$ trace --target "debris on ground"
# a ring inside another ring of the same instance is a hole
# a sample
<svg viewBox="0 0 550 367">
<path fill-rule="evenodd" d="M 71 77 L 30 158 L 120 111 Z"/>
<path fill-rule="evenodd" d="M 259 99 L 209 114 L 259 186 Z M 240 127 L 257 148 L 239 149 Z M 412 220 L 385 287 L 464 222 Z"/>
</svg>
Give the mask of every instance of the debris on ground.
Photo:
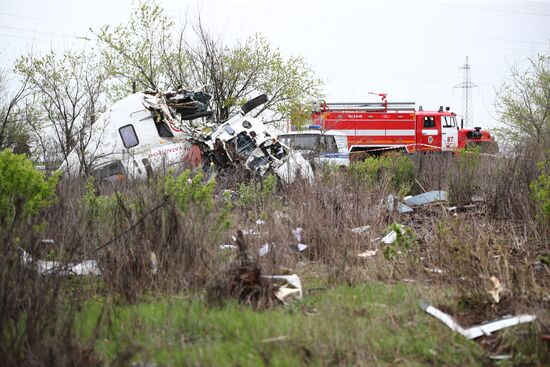
<svg viewBox="0 0 550 367">
<path fill-rule="evenodd" d="M 432 203 L 442 201 L 448 201 L 448 195 L 446 191 L 430 191 L 425 193 L 413 196 L 405 197 L 404 200 L 404 204 L 411 206 L 418 206 Z"/>
<path fill-rule="evenodd" d="M 236 242 L 238 250 L 238 255 L 229 265 L 228 269 L 216 275 L 207 289 L 207 299 L 213 303 L 219 303 L 221 300 L 230 298 L 251 306 L 259 308 L 268 308 L 274 305 L 278 300 L 274 293 L 279 289 L 271 282 L 262 275 L 261 268 L 256 261 L 253 261 L 254 256 L 250 256 L 249 248 L 244 236 L 243 231 L 237 231 Z"/>
<path fill-rule="evenodd" d="M 261 257 L 265 256 L 269 253 L 270 249 L 270 247 L 269 243 L 266 243 L 260 248 L 258 252 L 258 256 Z"/>
<path fill-rule="evenodd" d="M 38 259 L 34 259 L 31 255 L 21 248 L 23 264 L 33 266 L 38 273 L 42 275 L 101 275 L 101 271 L 96 260 L 88 260 L 77 263 L 64 263 L 56 261 L 46 261 Z"/>
<path fill-rule="evenodd" d="M 537 317 L 534 315 L 528 315 L 526 314 L 514 316 L 505 316 L 500 319 L 487 322 L 465 329 L 456 322 L 454 318 L 429 304 L 421 303 L 420 307 L 429 314 L 440 320 L 452 330 L 457 332 L 469 339 L 474 339 L 486 335 L 490 335 L 494 332 L 511 326 L 534 321 Z"/>
<path fill-rule="evenodd" d="M 305 251 L 308 247 L 308 245 L 302 243 L 298 243 L 296 246 L 297 250 L 300 252 L 301 252 Z"/>
<path fill-rule="evenodd" d="M 499 303 L 501 298 L 501 294 L 503 293 L 504 289 L 504 287 L 496 276 L 492 276 L 491 275 L 490 280 L 492 284 L 492 288 L 488 291 L 489 295 L 491 296 L 495 303 Z"/>
<path fill-rule="evenodd" d="M 364 252 L 357 255 L 359 257 L 363 258 L 372 257 L 376 255 L 378 251 L 378 249 L 374 249 L 376 250 L 368 250 Z"/>
<path fill-rule="evenodd" d="M 370 225 L 364 225 L 366 226 L 357 227 L 350 229 L 350 231 L 356 234 L 363 234 L 369 231 L 371 227 Z"/>
<path fill-rule="evenodd" d="M 382 242 L 386 244 L 392 244 L 397 238 L 397 234 L 393 229 L 392 231 L 382 238 Z"/>
<path fill-rule="evenodd" d="M 412 208 L 398 201 L 396 206 L 396 199 L 394 195 L 393 194 L 389 194 L 387 200 L 387 202 L 386 207 L 389 212 L 393 212 L 394 208 L 396 208 L 397 212 L 401 214 L 413 212 Z"/>
<path fill-rule="evenodd" d="M 264 278 L 268 278 L 276 281 L 277 282 L 282 282 L 275 293 L 275 297 L 285 304 L 288 304 L 292 299 L 296 299 L 300 300 L 303 296 L 302 287 L 300 279 L 296 273 L 291 275 L 279 275 L 263 276 Z"/>
</svg>

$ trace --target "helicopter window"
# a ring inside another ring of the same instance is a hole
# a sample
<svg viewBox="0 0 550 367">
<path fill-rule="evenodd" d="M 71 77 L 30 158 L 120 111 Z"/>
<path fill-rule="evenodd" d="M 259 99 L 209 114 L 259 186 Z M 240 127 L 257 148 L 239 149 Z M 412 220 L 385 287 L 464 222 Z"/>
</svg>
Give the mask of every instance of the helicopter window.
<svg viewBox="0 0 550 367">
<path fill-rule="evenodd" d="M 173 137 L 175 136 L 173 134 L 167 125 L 162 119 L 161 121 L 155 122 L 155 126 L 160 137 L 166 137 L 164 138 Z"/>
<path fill-rule="evenodd" d="M 139 141 L 132 124 L 131 124 L 123 126 L 119 130 L 119 132 L 125 148 L 128 149 L 138 145 Z"/>
</svg>

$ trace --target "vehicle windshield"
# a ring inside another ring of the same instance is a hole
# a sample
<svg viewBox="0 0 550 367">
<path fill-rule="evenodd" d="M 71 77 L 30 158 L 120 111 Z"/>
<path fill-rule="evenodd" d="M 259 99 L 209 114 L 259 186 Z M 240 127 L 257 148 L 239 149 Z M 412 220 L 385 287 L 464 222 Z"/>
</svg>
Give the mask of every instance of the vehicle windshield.
<svg viewBox="0 0 550 367">
<path fill-rule="evenodd" d="M 308 134 L 302 134 L 298 135 L 294 135 L 282 136 L 282 140 L 286 143 L 292 148 L 297 150 L 312 151 L 323 153 L 332 153 L 338 152 L 338 146 L 335 140 L 334 136 L 330 135 Z"/>
</svg>

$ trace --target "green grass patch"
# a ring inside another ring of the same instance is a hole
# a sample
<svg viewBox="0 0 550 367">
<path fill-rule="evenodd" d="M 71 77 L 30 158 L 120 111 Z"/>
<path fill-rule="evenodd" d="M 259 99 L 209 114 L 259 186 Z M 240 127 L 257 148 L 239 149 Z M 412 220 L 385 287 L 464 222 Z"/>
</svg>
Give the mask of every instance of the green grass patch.
<svg viewBox="0 0 550 367">
<path fill-rule="evenodd" d="M 260 312 L 230 301 L 221 307 L 210 307 L 198 296 L 157 299 L 135 305 L 111 305 L 107 316 L 108 326 L 103 329 L 96 351 L 106 361 L 111 361 L 124 350 L 133 349 L 139 351 L 134 359 L 153 361 L 161 365 L 271 366 L 304 365 L 400 364 L 409 366 L 432 365 L 462 366 L 483 365 L 488 361 L 479 345 L 452 332 L 439 322 L 423 312 L 418 306 L 419 287 L 401 284 L 389 285 L 376 283 L 351 287 L 343 286 L 307 295 L 303 302 Z M 102 309 L 100 302 L 93 302 L 85 307 L 79 319 L 83 338 L 89 336 Z"/>
</svg>

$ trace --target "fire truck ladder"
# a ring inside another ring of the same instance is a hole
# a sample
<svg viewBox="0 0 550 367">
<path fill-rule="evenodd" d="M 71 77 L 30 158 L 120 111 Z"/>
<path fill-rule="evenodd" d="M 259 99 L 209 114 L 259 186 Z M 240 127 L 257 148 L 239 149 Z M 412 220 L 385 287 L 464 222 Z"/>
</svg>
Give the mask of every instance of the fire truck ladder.
<svg viewBox="0 0 550 367">
<path fill-rule="evenodd" d="M 389 102 L 383 101 L 381 102 L 351 103 L 327 103 L 325 102 L 321 104 L 320 108 L 322 112 L 333 111 L 369 111 L 376 112 L 399 111 L 415 111 L 415 102 Z"/>
</svg>

